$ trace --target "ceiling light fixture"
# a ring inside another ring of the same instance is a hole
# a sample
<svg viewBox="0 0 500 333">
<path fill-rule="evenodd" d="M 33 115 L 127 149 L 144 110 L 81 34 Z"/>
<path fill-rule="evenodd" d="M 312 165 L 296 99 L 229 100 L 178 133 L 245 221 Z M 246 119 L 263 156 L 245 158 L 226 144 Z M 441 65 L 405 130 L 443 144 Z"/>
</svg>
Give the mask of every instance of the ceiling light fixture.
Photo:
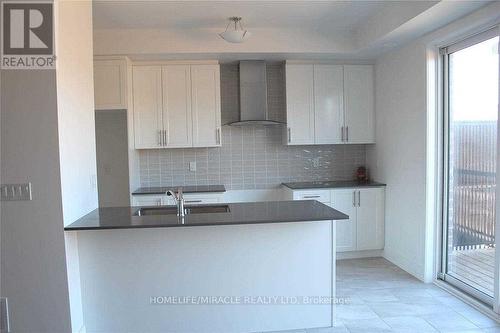
<svg viewBox="0 0 500 333">
<path fill-rule="evenodd" d="M 230 17 L 229 22 L 226 27 L 225 31 L 219 34 L 219 36 L 228 42 L 233 43 L 241 43 L 252 34 L 243 28 L 241 21 L 243 19 L 240 17 Z M 229 28 L 230 24 L 234 24 L 234 30 Z"/>
</svg>

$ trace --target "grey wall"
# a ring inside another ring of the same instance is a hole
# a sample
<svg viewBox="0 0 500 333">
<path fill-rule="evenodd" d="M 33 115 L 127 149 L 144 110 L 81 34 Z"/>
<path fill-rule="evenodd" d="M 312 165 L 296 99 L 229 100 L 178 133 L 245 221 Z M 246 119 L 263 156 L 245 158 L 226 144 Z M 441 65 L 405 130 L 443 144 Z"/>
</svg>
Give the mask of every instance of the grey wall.
<svg viewBox="0 0 500 333">
<path fill-rule="evenodd" d="M 56 74 L 54 70 L 1 70 L 1 183 L 32 183 L 33 201 L 19 201 L 1 202 L 1 295 L 9 299 L 10 320 L 12 332 L 70 332 L 71 328 L 65 256 L 58 134 L 56 84 Z"/>
<path fill-rule="evenodd" d="M 215 148 L 140 150 L 140 174 L 141 186 L 201 185 L 212 184 L 223 184 L 230 190 L 276 188 L 281 182 L 341 179 L 351 179 L 357 167 L 366 163 L 365 145 L 286 146 L 282 144 L 282 127 L 240 127 L 222 126 L 222 148 Z M 221 95 L 222 123 L 226 124 L 239 119 L 239 73 L 237 64 L 221 64 Z M 285 121 L 285 97 L 284 64 L 267 64 L 268 98 L 268 111 L 270 119 Z M 197 172 L 189 172 L 189 164 L 192 160 L 197 162 Z"/>
<path fill-rule="evenodd" d="M 127 132 L 127 110 L 106 110 L 104 111 L 96 111 L 96 143 L 97 165 L 99 204 L 100 207 L 127 206 L 129 203 L 129 180 Z"/>
</svg>

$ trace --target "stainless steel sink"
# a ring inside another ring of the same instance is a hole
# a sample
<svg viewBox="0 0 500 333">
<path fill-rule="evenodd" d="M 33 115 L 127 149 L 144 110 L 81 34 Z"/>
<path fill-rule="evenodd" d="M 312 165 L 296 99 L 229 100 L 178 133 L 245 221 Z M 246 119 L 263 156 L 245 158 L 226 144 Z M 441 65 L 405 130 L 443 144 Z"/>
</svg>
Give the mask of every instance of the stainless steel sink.
<svg viewBox="0 0 500 333">
<path fill-rule="evenodd" d="M 217 213 L 224 213 L 231 212 L 228 205 L 203 205 L 199 206 L 185 206 L 185 213 L 188 214 Z M 139 216 L 164 215 L 177 215 L 177 207 L 144 207 L 137 210 L 134 215 Z"/>
</svg>

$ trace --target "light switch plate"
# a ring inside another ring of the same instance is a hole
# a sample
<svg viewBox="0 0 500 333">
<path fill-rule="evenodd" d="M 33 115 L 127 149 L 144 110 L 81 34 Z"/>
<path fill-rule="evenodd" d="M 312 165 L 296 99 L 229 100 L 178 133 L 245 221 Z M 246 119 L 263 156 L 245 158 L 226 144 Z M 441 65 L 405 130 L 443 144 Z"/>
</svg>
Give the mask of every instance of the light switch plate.
<svg viewBox="0 0 500 333">
<path fill-rule="evenodd" d="M 24 183 L 22 184 L 2 184 L 0 187 L 0 197 L 1 201 L 32 201 L 32 192 L 31 183 Z"/>
<path fill-rule="evenodd" d="M 189 162 L 189 171 L 194 171 L 192 172 L 196 171 L 196 162 L 192 161 L 193 162 Z"/>
</svg>

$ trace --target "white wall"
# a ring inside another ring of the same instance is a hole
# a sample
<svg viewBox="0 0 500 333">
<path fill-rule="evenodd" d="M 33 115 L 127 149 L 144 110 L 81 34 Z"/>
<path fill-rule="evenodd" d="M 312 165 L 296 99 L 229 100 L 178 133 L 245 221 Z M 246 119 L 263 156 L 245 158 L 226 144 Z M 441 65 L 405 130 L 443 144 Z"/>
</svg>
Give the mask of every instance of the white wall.
<svg viewBox="0 0 500 333">
<path fill-rule="evenodd" d="M 59 154 L 64 225 L 67 225 L 98 207 L 95 132 L 93 76 L 92 19 L 92 2 L 88 0 L 58 0 L 56 8 L 57 100 L 59 143 Z M 68 282 L 72 332 L 79 332 L 84 323 L 81 299 L 81 293 L 79 271 L 79 257 L 76 236 L 66 233 L 65 238 Z"/>
<path fill-rule="evenodd" d="M 11 329 L 13 333 L 22 332 L 53 333 L 53 332 L 70 332 L 70 318 L 64 244 L 62 207 L 57 120 L 56 74 L 54 70 L 1 70 L 1 183 L 15 183 L 32 182 L 33 201 L 1 202 L 1 283 L 0 288 L 2 296 L 9 299 Z"/>
<path fill-rule="evenodd" d="M 500 21 L 500 3 L 496 2 L 475 12 L 378 59 L 376 63 L 376 145 L 367 155 L 374 179 L 387 183 L 386 196 L 386 235 L 385 256 L 390 260 L 418 278 L 428 282 L 433 280 L 433 243 L 435 238 L 430 235 L 436 222 L 432 209 L 428 209 L 432 202 L 426 202 L 426 190 L 436 185 L 430 182 L 435 178 L 426 174 L 427 162 L 435 153 L 435 142 L 427 142 L 428 118 L 433 119 L 436 114 L 428 114 L 436 103 L 433 92 L 429 93 L 428 88 L 435 84 L 436 73 L 427 70 L 434 67 L 428 62 L 434 61 L 433 55 L 438 46 L 450 43 L 475 31 L 487 28 Z"/>
<path fill-rule="evenodd" d="M 98 207 L 94 109 L 93 82 L 92 14 L 92 4 L 90 0 L 60 0 L 58 4 L 58 19 L 56 27 L 57 77 L 57 94 L 59 142 L 64 221 L 66 226 L 80 217 Z"/>
<path fill-rule="evenodd" d="M 426 166 L 425 162 L 426 132 L 425 47 L 418 43 L 412 43 L 404 48 L 388 55 L 377 61 L 375 69 L 376 85 L 376 160 L 373 175 L 376 180 L 387 183 L 386 195 L 385 256 L 391 261 L 419 278 L 423 276 L 423 235 L 425 235 L 425 176 Z"/>
</svg>

